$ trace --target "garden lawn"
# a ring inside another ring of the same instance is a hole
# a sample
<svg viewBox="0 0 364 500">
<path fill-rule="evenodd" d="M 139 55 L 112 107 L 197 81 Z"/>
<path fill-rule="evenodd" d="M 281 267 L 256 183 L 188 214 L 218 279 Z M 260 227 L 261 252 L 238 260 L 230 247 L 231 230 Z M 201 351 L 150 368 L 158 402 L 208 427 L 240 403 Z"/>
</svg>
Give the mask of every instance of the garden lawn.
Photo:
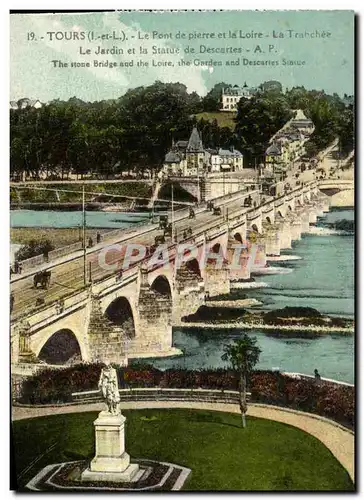
<svg viewBox="0 0 364 500">
<path fill-rule="evenodd" d="M 259 490 L 272 491 L 287 490 L 352 491 L 354 487 L 349 475 L 327 448 L 314 437 L 296 428 L 280 423 L 248 416 L 246 429 L 240 428 L 241 417 L 237 414 L 207 411 L 177 409 L 169 410 L 129 410 L 123 412 L 126 417 L 126 449 L 132 458 L 152 459 L 175 463 L 191 468 L 192 473 L 182 489 L 199 491 L 208 490 Z M 48 464 L 94 457 L 94 431 L 93 422 L 97 416 L 96 412 L 50 416 L 13 422 L 13 447 L 18 479 L 18 487 L 22 488 L 39 470 Z M 27 471 L 31 462 L 48 450 L 53 443 L 58 443 Z"/>
</svg>

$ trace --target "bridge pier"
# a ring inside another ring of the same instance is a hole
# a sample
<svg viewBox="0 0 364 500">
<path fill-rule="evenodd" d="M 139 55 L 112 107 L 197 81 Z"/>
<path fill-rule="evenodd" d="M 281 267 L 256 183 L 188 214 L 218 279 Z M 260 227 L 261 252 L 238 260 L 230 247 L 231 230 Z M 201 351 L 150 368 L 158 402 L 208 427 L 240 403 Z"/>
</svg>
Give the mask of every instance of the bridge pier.
<svg viewBox="0 0 364 500">
<path fill-rule="evenodd" d="M 230 294 L 230 273 L 226 262 L 225 260 L 220 269 L 215 263 L 206 263 L 205 268 L 204 280 L 205 282 L 205 293 L 210 297 L 221 295 Z"/>
<path fill-rule="evenodd" d="M 294 216 L 291 222 L 291 240 L 293 241 L 297 241 L 301 240 L 302 228 L 302 223 L 300 219 L 301 218 Z"/>
<path fill-rule="evenodd" d="M 265 252 L 266 256 L 280 256 L 280 239 L 278 227 L 276 224 L 263 223 L 263 233 L 265 244 Z"/>
<path fill-rule="evenodd" d="M 140 269 L 140 283 L 138 300 L 136 305 L 137 317 L 135 320 L 135 337 L 129 342 L 128 349 L 128 357 L 133 358 L 138 358 L 160 356 L 166 356 L 178 353 L 180 352 L 172 347 L 172 291 L 169 290 L 165 293 L 150 289 L 147 276 L 148 270 L 143 265 Z"/>
<path fill-rule="evenodd" d="M 171 299 L 155 292 L 149 289 L 141 289 L 137 308 L 138 314 L 135 338 L 129 342 L 128 351 L 128 357 L 134 358 L 138 358 L 158 356 L 164 356 L 173 354 L 176 350 L 172 348 L 172 304 Z"/>
<path fill-rule="evenodd" d="M 310 218 L 310 213 L 308 209 L 304 207 L 300 214 L 301 222 L 302 233 L 307 233 L 309 232 Z"/>
<path fill-rule="evenodd" d="M 280 246 L 280 250 L 285 249 L 290 249 L 291 247 L 291 242 L 292 240 L 291 235 L 291 231 L 290 222 L 286 219 L 280 219 L 278 223 L 279 231 Z"/>
<path fill-rule="evenodd" d="M 91 298 L 92 304 L 88 328 L 88 357 L 82 361 L 117 363 L 115 364 L 127 366 L 127 356 L 126 349 L 127 335 L 124 329 L 120 326 L 113 323 L 103 314 L 100 302 L 97 297 Z"/>
<path fill-rule="evenodd" d="M 175 282 L 175 288 L 173 301 L 172 324 L 179 324 L 182 318 L 197 311 L 200 306 L 204 304 L 205 299 L 204 282 L 200 275 L 196 272 L 184 265 L 179 269 L 177 270 Z"/>
<path fill-rule="evenodd" d="M 259 233 L 253 232 L 255 231 L 250 231 L 248 240 L 249 238 L 250 245 L 255 245 L 256 251 L 254 260 L 251 269 L 251 273 L 258 269 L 265 267 L 267 262 L 266 259 L 265 244 L 265 240 L 263 235 Z"/>
<path fill-rule="evenodd" d="M 230 236 L 228 241 L 227 248 L 227 257 L 230 264 L 229 277 L 229 281 L 234 281 L 245 280 L 250 278 L 249 260 L 250 258 L 249 249 L 247 246 L 246 237 L 246 233 L 244 230 L 244 238 L 241 238 L 242 242 Z"/>
</svg>

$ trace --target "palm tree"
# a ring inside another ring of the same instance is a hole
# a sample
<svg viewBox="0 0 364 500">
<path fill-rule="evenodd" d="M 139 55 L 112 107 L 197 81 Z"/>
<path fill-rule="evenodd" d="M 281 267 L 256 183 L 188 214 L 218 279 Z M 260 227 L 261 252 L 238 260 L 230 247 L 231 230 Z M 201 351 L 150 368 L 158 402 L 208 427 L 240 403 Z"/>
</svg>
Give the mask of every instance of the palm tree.
<svg viewBox="0 0 364 500">
<path fill-rule="evenodd" d="M 224 346 L 224 353 L 221 360 L 229 361 L 233 369 L 239 372 L 240 377 L 239 390 L 239 401 L 242 418 L 242 425 L 244 429 L 246 426 L 246 420 L 245 415 L 247 411 L 246 391 L 247 389 L 247 376 L 253 369 L 259 360 L 259 358 L 261 351 L 256 345 L 257 341 L 256 337 L 251 337 L 244 333 L 242 338 L 235 341 L 234 344 Z"/>
</svg>

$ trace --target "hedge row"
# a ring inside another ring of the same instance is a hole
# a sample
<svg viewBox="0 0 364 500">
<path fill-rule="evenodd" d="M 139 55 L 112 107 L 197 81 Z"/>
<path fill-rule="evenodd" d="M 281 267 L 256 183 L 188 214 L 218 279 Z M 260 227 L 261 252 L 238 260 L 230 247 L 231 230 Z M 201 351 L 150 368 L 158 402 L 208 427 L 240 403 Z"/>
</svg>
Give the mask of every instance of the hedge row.
<svg viewBox="0 0 364 500">
<path fill-rule="evenodd" d="M 354 407 L 355 391 L 353 387 L 320 381 L 318 384 L 314 379 L 295 379 L 281 374 L 268 371 L 255 371 L 249 377 L 248 386 L 252 401 L 277 405 L 321 415 L 334 420 L 350 428 L 354 427 Z M 29 404 L 46 404 L 72 402 L 72 393 L 97 389 L 102 364 L 81 364 L 72 367 L 56 370 L 47 368 L 24 381 L 21 390 L 20 403 Z M 169 388 L 196 388 L 226 390 L 238 390 L 238 384 L 239 378 L 237 372 L 223 369 L 197 370 L 171 369 L 164 371 L 148 366 L 117 368 L 120 388 L 164 387 Z"/>
</svg>

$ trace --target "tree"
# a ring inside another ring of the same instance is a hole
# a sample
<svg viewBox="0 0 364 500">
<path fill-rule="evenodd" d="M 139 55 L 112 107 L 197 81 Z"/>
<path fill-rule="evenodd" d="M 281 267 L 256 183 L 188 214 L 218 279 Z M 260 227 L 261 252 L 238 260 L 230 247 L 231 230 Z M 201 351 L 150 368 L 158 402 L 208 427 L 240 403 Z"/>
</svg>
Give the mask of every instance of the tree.
<svg viewBox="0 0 364 500">
<path fill-rule="evenodd" d="M 240 409 L 242 417 L 242 426 L 246 428 L 246 419 L 247 403 L 246 399 L 247 383 L 247 377 L 259 360 L 259 358 L 261 351 L 256 345 L 257 341 L 256 337 L 251 337 L 245 333 L 244 333 L 242 338 L 235 341 L 234 344 L 224 346 L 224 353 L 222 357 L 222 360 L 230 362 L 233 369 L 239 372 L 239 397 Z"/>
<path fill-rule="evenodd" d="M 223 89 L 231 88 L 233 85 L 221 82 L 214 85 L 214 86 L 206 95 L 202 100 L 203 110 L 209 112 L 219 111 L 221 104 L 221 98 Z"/>
<path fill-rule="evenodd" d="M 261 84 L 261 88 L 262 88 L 264 92 L 269 93 L 274 93 L 278 94 L 282 92 L 282 84 L 278 81 L 273 80 L 269 80 Z"/>
<path fill-rule="evenodd" d="M 264 155 L 266 149 L 271 138 L 291 117 L 292 113 L 288 104 L 284 96 L 273 96 L 267 95 L 258 95 L 250 99 L 240 99 L 238 106 L 238 113 L 236 119 L 236 126 L 235 131 L 241 142 L 241 147 L 249 160 L 255 157 Z"/>
</svg>

